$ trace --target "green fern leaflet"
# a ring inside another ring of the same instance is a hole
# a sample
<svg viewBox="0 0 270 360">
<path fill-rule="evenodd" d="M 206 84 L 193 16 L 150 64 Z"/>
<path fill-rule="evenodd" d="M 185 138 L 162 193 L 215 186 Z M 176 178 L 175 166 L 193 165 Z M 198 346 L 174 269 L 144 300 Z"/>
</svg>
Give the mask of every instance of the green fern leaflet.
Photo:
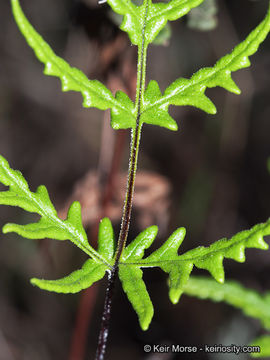
<svg viewBox="0 0 270 360">
<path fill-rule="evenodd" d="M 246 315 L 260 320 L 261 324 L 266 330 L 270 330 L 270 291 L 263 295 L 262 295 L 251 289 L 247 289 L 235 281 L 228 281 L 224 284 L 219 284 L 212 279 L 204 277 L 197 277 L 191 276 L 184 288 L 184 293 L 187 295 L 197 297 L 202 300 L 209 299 L 215 302 L 221 302 L 221 301 L 240 309 Z M 260 350 L 259 352 L 254 352 L 249 355 L 254 358 L 264 358 L 270 356 L 270 335 L 263 335 L 253 341 L 249 346 L 259 346 Z"/>
<path fill-rule="evenodd" d="M 245 315 L 259 319 L 265 329 L 270 330 L 270 293 L 266 293 L 265 295 L 260 295 L 255 291 L 244 287 L 235 281 L 227 281 L 223 284 L 216 283 L 213 279 L 204 277 L 191 276 L 184 288 L 184 294 L 197 297 L 202 300 L 209 299 L 215 302 L 224 302 L 242 310 Z"/>
</svg>

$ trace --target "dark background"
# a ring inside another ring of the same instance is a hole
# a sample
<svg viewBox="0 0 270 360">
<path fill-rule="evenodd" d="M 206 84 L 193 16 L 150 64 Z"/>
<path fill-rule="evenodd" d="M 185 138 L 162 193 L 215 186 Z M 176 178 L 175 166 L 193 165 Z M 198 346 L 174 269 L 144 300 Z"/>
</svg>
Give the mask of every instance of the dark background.
<svg viewBox="0 0 270 360">
<path fill-rule="evenodd" d="M 145 227 L 157 222 L 161 228 L 155 247 L 159 246 L 178 226 L 187 227 L 187 234 L 181 252 L 200 245 L 207 246 L 219 238 L 232 235 L 267 219 L 270 213 L 270 175 L 267 171 L 267 160 L 270 155 L 270 101 L 270 53 L 269 37 L 251 59 L 252 66 L 232 75 L 243 92 L 239 97 L 219 88 L 206 91 L 217 106 L 218 114 L 213 116 L 191 107 L 169 108 L 179 126 L 179 132 L 174 132 L 148 125 L 144 126 L 139 164 L 143 205 L 135 207 L 132 220 L 130 240 Z M 81 108 L 81 95 L 74 93 L 62 93 L 59 80 L 42 74 L 43 66 L 36 59 L 19 32 L 11 14 L 9 1 L 0 1 L 0 153 L 7 158 L 13 168 L 21 170 L 33 190 L 40 184 L 45 184 L 57 209 L 64 209 L 76 185 L 78 194 L 73 196 L 90 202 L 91 215 L 86 221 L 90 243 L 96 242 L 96 226 L 101 213 L 110 212 L 117 233 L 119 226 L 119 206 L 114 210 L 104 210 L 99 203 L 104 195 L 114 142 L 119 145 L 116 161 L 121 172 L 127 170 L 129 137 L 128 131 L 118 132 L 116 139 L 108 127 L 108 116 L 97 110 Z M 59 278 L 80 267 L 86 258 L 70 243 L 51 240 L 34 241 L 21 238 L 15 234 L 1 235 L 0 244 L 0 360 L 54 360 L 59 359 L 82 360 L 69 355 L 80 294 L 65 295 L 43 292 L 29 283 L 30 277 Z M 155 309 L 155 316 L 148 332 L 141 331 L 135 314 L 120 287 L 115 295 L 107 358 L 152 359 L 224 359 L 219 353 L 211 357 L 205 354 L 189 355 L 146 355 L 143 351 L 143 344 L 246 344 L 261 334 L 260 324 L 256 320 L 246 318 L 238 311 L 224 304 L 215 304 L 183 296 L 179 304 L 174 306 L 169 302 L 165 275 L 158 269 L 145 271 L 145 278 Z M 136 68 L 136 48 L 130 46 L 127 36 L 120 33 L 113 22 L 107 5 L 97 7 L 93 1 L 37 0 L 25 0 L 20 2 L 30 21 L 57 53 L 73 65 L 81 69 L 92 79 L 97 78 L 115 89 L 124 88 L 132 95 L 134 89 L 134 72 Z M 218 27 L 208 33 L 188 28 L 186 19 L 172 22 L 172 36 L 168 46 L 150 46 L 148 60 L 148 79 L 158 80 L 162 90 L 179 76 L 188 77 L 202 66 L 211 66 L 245 37 L 261 20 L 266 12 L 268 1 L 218 1 Z M 246 250 L 247 260 L 243 265 L 229 260 L 224 261 L 227 278 L 238 279 L 245 285 L 261 291 L 269 289 L 270 254 L 259 250 Z M 103 279 L 91 301 L 92 308 L 85 360 L 94 358 L 106 283 Z M 33 220 L 32 216 L 19 209 L 0 207 L 1 226 L 8 222 L 26 223 Z M 115 181 L 110 190 L 116 204 L 125 187 L 114 170 Z M 78 182 L 87 174 L 93 181 L 87 190 Z M 154 178 L 146 183 L 148 170 Z"/>
</svg>

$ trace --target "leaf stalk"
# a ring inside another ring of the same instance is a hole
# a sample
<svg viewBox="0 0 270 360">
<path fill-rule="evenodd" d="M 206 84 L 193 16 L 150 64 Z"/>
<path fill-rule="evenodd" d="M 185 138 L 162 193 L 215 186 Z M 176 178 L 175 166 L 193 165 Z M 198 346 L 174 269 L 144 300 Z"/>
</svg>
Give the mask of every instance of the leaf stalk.
<svg viewBox="0 0 270 360">
<path fill-rule="evenodd" d="M 119 262 L 127 241 L 129 230 L 135 184 L 135 180 L 137 168 L 140 141 L 142 126 L 142 122 L 140 121 L 141 109 L 141 105 L 143 101 L 145 86 L 146 72 L 147 46 L 144 35 L 145 29 L 144 25 L 143 31 L 142 44 L 138 46 L 137 80 L 135 105 L 136 123 L 135 127 L 131 129 L 131 139 L 129 165 L 125 198 L 122 215 L 121 223 L 121 227 L 118 239 L 114 265 L 112 270 L 108 276 L 108 281 L 103 312 L 96 356 L 95 360 L 103 360 L 105 354 L 109 330 L 109 324 L 111 315 L 112 301 L 116 278 L 117 278 Z M 144 6 L 145 10 L 144 15 L 144 24 L 146 23 L 147 13 L 148 12 L 149 0 L 144 0 Z"/>
</svg>

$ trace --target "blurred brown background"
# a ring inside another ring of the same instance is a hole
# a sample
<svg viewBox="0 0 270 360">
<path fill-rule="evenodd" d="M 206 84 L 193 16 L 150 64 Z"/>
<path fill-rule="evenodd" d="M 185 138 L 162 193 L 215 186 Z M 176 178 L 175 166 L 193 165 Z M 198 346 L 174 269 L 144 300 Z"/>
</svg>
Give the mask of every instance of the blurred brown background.
<svg viewBox="0 0 270 360">
<path fill-rule="evenodd" d="M 270 152 L 270 76 L 269 37 L 263 44 L 257 54 L 251 57 L 252 67 L 238 72 L 233 75 L 243 93 L 238 97 L 218 88 L 207 92 L 217 106 L 218 114 L 214 117 L 192 107 L 169 108 L 179 125 L 179 131 L 174 133 L 158 127 L 145 126 L 142 137 L 137 190 L 130 240 L 145 227 L 155 223 L 161 226 L 154 248 L 160 245 L 179 225 L 187 228 L 187 236 L 180 251 L 201 245 L 207 245 L 224 236 L 228 236 L 266 220 L 270 213 L 270 177 L 266 165 Z M 0 153 L 7 158 L 13 168 L 21 170 L 33 190 L 40 184 L 45 184 L 55 205 L 63 215 L 72 198 L 80 199 L 84 209 L 84 221 L 88 229 L 89 241 L 95 244 L 97 223 L 100 216 L 109 215 L 113 220 L 116 234 L 119 228 L 119 219 L 128 159 L 129 131 L 112 132 L 109 127 L 109 115 L 94 109 L 82 109 L 80 95 L 76 93 L 62 93 L 59 80 L 42 74 L 43 66 L 36 59 L 19 32 L 12 17 L 9 1 L 0 1 Z M 63 295 L 44 292 L 31 286 L 28 279 L 34 276 L 52 279 L 61 277 L 80 267 L 87 258 L 70 243 L 50 240 L 33 241 L 11 234 L 0 237 L 0 360 L 82 360 L 70 354 L 73 334 L 81 294 Z M 227 356 L 202 354 L 192 355 L 184 354 L 146 355 L 143 351 L 143 344 L 246 344 L 261 332 L 259 323 L 224 304 L 212 304 L 183 296 L 179 304 L 174 306 L 169 302 L 165 275 L 160 270 L 145 270 L 145 278 L 155 309 L 155 316 L 148 332 L 141 331 L 135 314 L 120 287 L 115 297 L 107 358 L 152 359 L 232 359 L 232 355 Z M 122 88 L 133 97 L 136 65 L 136 48 L 130 46 L 127 36 L 119 31 L 107 5 L 97 6 L 93 0 L 25 0 L 20 2 L 30 21 L 57 53 L 73 65 L 83 70 L 91 79 L 96 78 L 106 83 L 113 90 Z M 265 15 L 268 1 L 236 0 L 226 1 L 218 0 L 217 28 L 208 32 L 191 29 L 185 19 L 171 23 L 172 36 L 167 46 L 151 46 L 148 59 L 148 79 L 158 80 L 162 90 L 179 76 L 188 77 L 200 67 L 213 65 L 217 59 L 228 52 L 254 28 Z M 239 279 L 246 285 L 261 291 L 269 289 L 270 253 L 257 250 L 248 250 L 246 264 L 224 260 L 227 278 Z M 92 306 L 85 358 L 94 358 L 106 283 L 103 279 L 90 300 Z M 26 223 L 34 220 L 32 216 L 18 209 L 0 207 L 1 226 L 8 222 Z M 80 319 L 88 318 L 86 312 Z M 241 360 L 249 357 L 237 356 Z"/>
</svg>

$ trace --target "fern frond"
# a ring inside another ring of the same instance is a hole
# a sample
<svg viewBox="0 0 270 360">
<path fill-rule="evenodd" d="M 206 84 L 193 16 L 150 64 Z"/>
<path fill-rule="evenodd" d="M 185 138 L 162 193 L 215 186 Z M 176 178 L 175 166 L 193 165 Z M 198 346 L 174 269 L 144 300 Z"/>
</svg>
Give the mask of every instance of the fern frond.
<svg viewBox="0 0 270 360">
<path fill-rule="evenodd" d="M 263 295 L 260 294 L 254 290 L 243 287 L 242 285 L 235 281 L 228 281 L 224 284 L 219 284 L 211 278 L 194 276 L 191 276 L 183 289 L 184 293 L 189 296 L 193 296 L 203 300 L 210 300 L 216 302 L 224 302 L 241 310 L 246 315 L 259 320 L 265 329 L 270 330 L 270 292 Z M 270 335 L 264 335 L 251 342 L 248 346 L 255 346 L 259 347 L 260 351 L 250 353 L 251 357 L 256 358 L 264 358 L 270 356 Z"/>
<path fill-rule="evenodd" d="M 150 236 L 142 235 L 141 239 L 136 238 L 124 251 L 119 263 L 119 272 L 126 268 L 136 270 L 138 281 L 142 282 L 140 269 L 154 267 L 159 267 L 164 271 L 169 274 L 169 297 L 173 303 L 177 303 L 188 281 L 194 266 L 198 268 L 207 270 L 217 281 L 222 283 L 224 280 L 224 274 L 223 259 L 228 258 L 241 262 L 245 262 L 245 248 L 256 248 L 264 250 L 268 249 L 268 244 L 264 241 L 263 237 L 270 234 L 270 218 L 266 223 L 258 224 L 249 230 L 243 231 L 237 234 L 230 239 L 222 239 L 216 242 L 209 247 L 199 247 L 189 251 L 181 255 L 178 255 L 178 250 L 185 236 L 185 228 L 178 228 L 162 246 L 147 257 L 143 259 L 145 249 L 149 247 L 153 241 L 157 230 L 153 227 L 149 228 Z M 135 301 L 136 308 L 132 301 L 133 295 L 136 291 L 137 282 L 133 282 L 131 270 L 125 270 L 131 274 L 122 279 L 124 289 L 130 286 L 132 290 L 128 296 L 137 313 L 138 313 L 139 301 L 142 308 L 150 306 L 143 304 L 144 300 L 147 304 L 149 299 L 144 296 L 143 302 L 137 294 Z"/>
<path fill-rule="evenodd" d="M 108 264 L 108 260 L 104 256 L 100 254 L 89 245 L 85 231 L 82 224 L 81 213 L 81 208 L 79 202 L 74 202 L 70 207 L 66 221 L 58 218 L 56 210 L 51 201 L 49 195 L 45 186 L 39 186 L 36 192 L 31 192 L 26 180 L 19 171 L 11 169 L 7 161 L 0 155 L 0 182 L 9 187 L 9 190 L 0 192 L 0 204 L 4 205 L 17 206 L 29 212 L 36 213 L 42 217 L 38 222 L 25 225 L 11 224 L 6 224 L 3 228 L 3 233 L 15 232 L 24 237 L 32 239 L 52 238 L 58 240 L 69 240 L 72 242 L 96 261 L 103 264 Z"/>
<path fill-rule="evenodd" d="M 263 295 L 261 295 L 254 290 L 246 288 L 234 281 L 227 281 L 223 284 L 220 284 L 210 278 L 194 276 L 191 276 L 183 289 L 185 295 L 197 297 L 200 299 L 208 299 L 217 302 L 224 302 L 242 310 L 245 315 L 255 318 L 260 320 L 262 324 L 266 329 L 270 330 L 270 293 Z"/>
<path fill-rule="evenodd" d="M 198 268 L 206 270 L 220 283 L 224 283 L 224 274 L 223 259 L 226 258 L 241 262 L 245 262 L 245 248 L 255 248 L 264 250 L 268 249 L 268 244 L 264 241 L 263 237 L 270 234 L 270 219 L 265 223 L 256 225 L 249 230 L 243 231 L 237 234 L 230 239 L 222 239 L 214 243 L 209 247 L 199 247 L 191 250 L 182 255 L 178 255 L 178 249 L 184 239 L 185 233 L 183 228 L 176 230 L 166 242 L 157 250 L 141 262 L 142 267 L 157 266 L 169 274 L 169 295 L 172 302 L 177 303 L 183 291 L 183 287 L 186 283 L 194 266 Z"/>
<path fill-rule="evenodd" d="M 128 33 L 130 40 L 132 44 L 141 46 L 143 42 L 146 46 L 153 41 L 164 27 L 168 21 L 176 20 L 185 15 L 193 8 L 201 4 L 205 0 L 172 0 L 168 2 L 162 2 L 154 3 L 150 0 L 147 0 L 146 9 L 144 5 L 137 6 L 130 0 L 107 0 L 108 3 L 115 12 L 123 16 L 123 20 L 121 24 L 120 29 Z"/>
<path fill-rule="evenodd" d="M 25 16 L 20 6 L 19 0 L 11 0 L 13 15 L 20 30 L 29 45 L 34 51 L 36 56 L 45 66 L 44 74 L 57 77 L 59 78 L 62 84 L 62 92 L 73 91 L 80 92 L 83 98 L 83 106 L 87 108 L 90 107 L 95 107 L 102 110 L 111 109 L 111 123 L 113 128 L 117 129 L 134 127 L 136 122 L 133 115 L 134 105 L 127 95 L 121 91 L 117 92 L 115 98 L 107 87 L 97 80 L 89 80 L 83 72 L 76 68 L 72 67 L 64 60 L 56 55 L 50 47 L 38 33 L 34 29 Z"/>
<path fill-rule="evenodd" d="M 265 18 L 249 35 L 243 42 L 236 46 L 231 53 L 223 57 L 212 67 L 204 68 L 195 73 L 190 79 L 180 78 L 173 82 L 165 91 L 163 96 L 156 81 L 150 81 L 146 90 L 141 115 L 141 122 L 167 127 L 172 130 L 176 130 L 177 126 L 175 122 L 168 113 L 168 107 L 171 105 L 189 105 L 194 106 L 211 114 L 216 114 L 216 107 L 212 102 L 205 94 L 206 89 L 218 86 L 236 94 L 240 94 L 240 90 L 231 77 L 231 73 L 250 66 L 249 56 L 253 55 L 257 50 L 260 44 L 264 41 L 270 30 L 270 5 Z"/>
</svg>

